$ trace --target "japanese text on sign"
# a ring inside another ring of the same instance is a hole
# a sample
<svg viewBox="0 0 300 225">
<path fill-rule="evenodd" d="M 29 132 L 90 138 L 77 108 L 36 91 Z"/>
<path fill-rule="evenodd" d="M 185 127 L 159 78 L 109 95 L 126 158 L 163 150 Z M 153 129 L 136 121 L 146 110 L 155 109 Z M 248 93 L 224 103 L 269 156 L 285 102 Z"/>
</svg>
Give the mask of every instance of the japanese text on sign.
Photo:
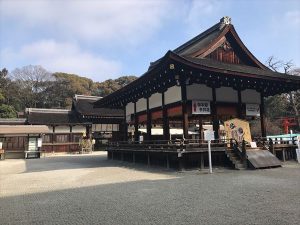
<svg viewBox="0 0 300 225">
<path fill-rule="evenodd" d="M 210 102 L 208 101 L 203 101 L 193 100 L 192 103 L 192 114 L 211 114 L 210 106 Z"/>
</svg>

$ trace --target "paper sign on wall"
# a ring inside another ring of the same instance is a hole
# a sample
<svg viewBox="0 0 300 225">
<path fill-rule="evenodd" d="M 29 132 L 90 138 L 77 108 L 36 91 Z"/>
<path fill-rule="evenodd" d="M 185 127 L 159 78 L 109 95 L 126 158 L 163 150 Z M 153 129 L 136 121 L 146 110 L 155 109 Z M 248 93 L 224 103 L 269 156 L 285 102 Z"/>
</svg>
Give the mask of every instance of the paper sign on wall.
<svg viewBox="0 0 300 225">
<path fill-rule="evenodd" d="M 234 139 L 239 142 L 240 142 L 243 140 L 244 140 L 250 143 L 251 141 L 252 143 L 250 128 L 249 123 L 246 121 L 238 119 L 232 119 L 230 120 L 224 122 L 224 123 L 226 134 L 227 139 Z"/>
<path fill-rule="evenodd" d="M 260 109 L 259 104 L 246 104 L 246 116 L 260 116 Z"/>
<path fill-rule="evenodd" d="M 193 100 L 192 103 L 192 114 L 211 114 L 210 103 L 209 101 L 205 101 Z"/>
</svg>

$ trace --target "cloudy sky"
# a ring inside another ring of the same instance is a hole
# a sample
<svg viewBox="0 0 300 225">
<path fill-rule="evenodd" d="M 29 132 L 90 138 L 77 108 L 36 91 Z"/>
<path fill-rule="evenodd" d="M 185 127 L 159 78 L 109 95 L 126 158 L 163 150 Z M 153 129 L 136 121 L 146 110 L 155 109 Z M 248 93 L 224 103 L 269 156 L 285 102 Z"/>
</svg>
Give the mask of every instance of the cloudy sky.
<svg viewBox="0 0 300 225">
<path fill-rule="evenodd" d="M 147 0 L 143 1 L 135 0 L 113 0 L 107 1 L 91 0 L 0 0 L 0 68 L 6 67 L 9 71 L 28 65 L 40 65 L 52 72 L 62 72 L 73 73 L 92 78 L 95 82 L 126 75 L 135 75 L 139 76 L 147 70 L 149 63 L 163 56 L 168 50 L 172 50 L 216 23 L 224 16 L 230 16 L 237 32 L 250 51 L 263 63 L 272 55 L 279 59 L 286 61 L 293 60 L 294 65 L 300 68 L 300 0 L 205 0 Z"/>
</svg>

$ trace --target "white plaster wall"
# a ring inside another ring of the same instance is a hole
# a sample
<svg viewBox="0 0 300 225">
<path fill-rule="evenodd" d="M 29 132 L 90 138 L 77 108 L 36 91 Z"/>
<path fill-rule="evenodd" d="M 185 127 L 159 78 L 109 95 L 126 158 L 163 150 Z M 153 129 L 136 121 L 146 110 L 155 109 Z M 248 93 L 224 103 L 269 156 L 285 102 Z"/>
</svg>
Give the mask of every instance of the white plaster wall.
<svg viewBox="0 0 300 225">
<path fill-rule="evenodd" d="M 238 101 L 238 95 L 237 91 L 230 87 L 221 87 L 216 89 L 216 98 L 217 102 L 228 102 L 237 103 Z"/>
<path fill-rule="evenodd" d="M 151 109 L 153 108 L 162 106 L 162 94 L 160 93 L 156 93 L 152 95 L 151 96 L 149 99 L 149 108 Z"/>
<path fill-rule="evenodd" d="M 72 129 L 72 133 L 81 133 L 86 132 L 86 127 L 81 125 L 75 125 L 77 126 L 73 126 Z"/>
<path fill-rule="evenodd" d="M 55 133 L 70 133 L 70 127 L 68 126 L 56 126 L 55 129 Z"/>
<path fill-rule="evenodd" d="M 255 90 L 251 89 L 247 89 L 241 92 L 242 103 L 249 103 L 260 104 L 260 93 Z"/>
<path fill-rule="evenodd" d="M 113 124 L 113 131 L 119 131 L 119 124 Z"/>
<path fill-rule="evenodd" d="M 49 132 L 46 133 L 53 133 L 53 126 L 48 126 Z"/>
<path fill-rule="evenodd" d="M 194 84 L 187 86 L 187 99 L 190 100 L 206 100 L 211 101 L 213 100 L 212 93 L 212 88 L 205 86 L 207 85 L 201 84 Z"/>
<path fill-rule="evenodd" d="M 165 93 L 165 104 L 168 104 L 176 102 L 181 101 L 181 87 L 179 86 L 172 86 L 174 87 L 170 87 Z"/>
<path fill-rule="evenodd" d="M 131 102 L 127 104 L 126 107 L 126 115 L 129 115 L 134 113 L 134 103 Z"/>
<path fill-rule="evenodd" d="M 136 102 L 136 111 L 138 112 L 143 111 L 147 109 L 147 100 L 144 98 L 140 99 Z"/>
</svg>

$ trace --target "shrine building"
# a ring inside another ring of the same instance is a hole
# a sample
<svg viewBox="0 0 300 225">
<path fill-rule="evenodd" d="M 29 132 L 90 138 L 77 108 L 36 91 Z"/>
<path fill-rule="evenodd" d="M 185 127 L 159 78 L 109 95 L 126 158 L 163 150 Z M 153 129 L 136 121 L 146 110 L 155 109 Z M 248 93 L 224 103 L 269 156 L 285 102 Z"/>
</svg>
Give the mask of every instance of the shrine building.
<svg viewBox="0 0 300 225">
<path fill-rule="evenodd" d="M 141 141 L 141 135 L 143 141 L 185 139 L 204 139 L 203 130 L 212 129 L 216 140 L 225 139 L 224 126 L 224 121 L 234 118 L 238 118 L 248 121 L 259 120 L 261 125 L 261 136 L 266 137 L 264 97 L 300 90 L 300 77 L 285 74 L 272 71 L 257 59 L 244 44 L 238 35 L 229 17 L 223 17 L 218 23 L 172 51 L 168 51 L 164 56 L 151 64 L 146 72 L 136 80 L 119 90 L 97 101 L 94 107 L 110 107 L 124 110 L 123 141 Z"/>
</svg>

